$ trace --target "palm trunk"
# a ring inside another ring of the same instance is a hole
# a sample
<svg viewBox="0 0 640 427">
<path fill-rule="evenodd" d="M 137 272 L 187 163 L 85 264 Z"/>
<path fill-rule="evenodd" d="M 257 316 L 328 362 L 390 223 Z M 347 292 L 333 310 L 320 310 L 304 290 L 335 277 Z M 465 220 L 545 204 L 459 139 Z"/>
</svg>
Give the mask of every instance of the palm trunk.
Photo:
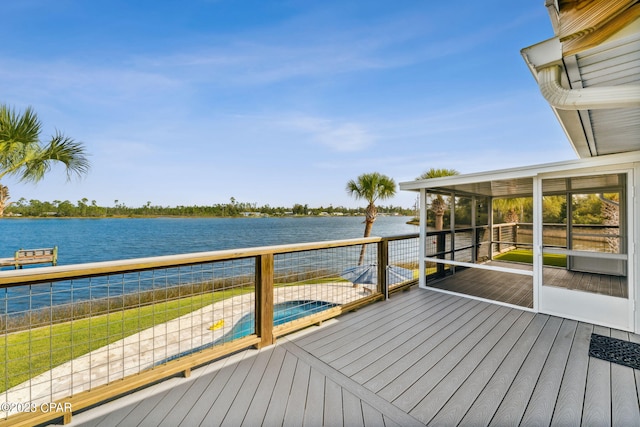
<svg viewBox="0 0 640 427">
<path fill-rule="evenodd" d="M 371 230 L 373 225 L 373 221 L 369 221 L 367 218 L 366 222 L 364 236 L 365 238 L 370 236 Z M 361 250 L 358 265 L 363 265 L 366 249 L 366 244 L 363 244 Z"/>
<path fill-rule="evenodd" d="M 446 209 L 446 203 L 443 198 L 439 194 L 432 202 L 432 206 L 431 208 L 435 215 L 435 229 L 439 231 L 443 229 L 443 220 Z"/>
<path fill-rule="evenodd" d="M 4 216 L 4 212 L 6 208 L 7 207 L 12 203 L 8 202 L 9 198 L 9 192 L 7 187 L 0 184 L 0 217 Z"/>
<path fill-rule="evenodd" d="M 370 203 L 366 209 L 366 213 L 364 237 L 369 237 L 371 233 L 372 227 L 377 215 L 377 210 L 374 204 Z M 366 244 L 363 244 L 361 250 L 359 261 L 358 265 L 363 265 L 364 261 L 364 258 L 366 250 Z"/>
</svg>

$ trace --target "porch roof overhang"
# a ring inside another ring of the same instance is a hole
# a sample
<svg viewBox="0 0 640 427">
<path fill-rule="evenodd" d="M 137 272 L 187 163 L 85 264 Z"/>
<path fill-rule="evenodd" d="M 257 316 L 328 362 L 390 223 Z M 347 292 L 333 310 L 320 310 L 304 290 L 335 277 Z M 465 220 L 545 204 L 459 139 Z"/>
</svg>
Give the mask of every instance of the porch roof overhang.
<svg viewBox="0 0 640 427">
<path fill-rule="evenodd" d="M 400 190 L 417 191 L 424 189 L 432 193 L 490 197 L 514 197 L 531 196 L 533 192 L 533 177 L 548 177 L 574 175 L 600 175 L 605 171 L 617 168 L 631 167 L 633 163 L 640 162 L 640 151 L 622 153 L 596 157 L 513 168 L 437 178 L 404 182 L 400 183 Z M 602 186 L 606 183 L 598 183 L 594 182 L 594 186 Z"/>
<path fill-rule="evenodd" d="M 522 49 L 521 54 L 545 96 L 577 155 L 582 158 L 640 150 L 640 0 L 594 0 L 585 5 L 573 0 L 547 0 L 546 4 L 554 27 L 555 37 L 532 46 Z M 549 69 L 558 74 L 549 78 Z"/>
</svg>

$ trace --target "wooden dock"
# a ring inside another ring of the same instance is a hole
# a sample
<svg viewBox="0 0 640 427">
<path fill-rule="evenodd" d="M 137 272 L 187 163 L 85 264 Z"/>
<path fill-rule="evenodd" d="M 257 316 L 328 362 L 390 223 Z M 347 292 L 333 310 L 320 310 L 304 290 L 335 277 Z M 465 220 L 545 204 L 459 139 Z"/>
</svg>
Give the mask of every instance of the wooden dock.
<svg viewBox="0 0 640 427">
<path fill-rule="evenodd" d="M 7 258 L 0 258 L 0 267 L 11 266 L 16 269 L 21 268 L 26 265 L 43 264 L 47 264 L 49 263 L 54 266 L 57 265 L 58 247 L 52 247 L 54 248 L 30 249 L 20 249 L 15 252 L 13 257 Z"/>
<path fill-rule="evenodd" d="M 591 332 L 640 343 L 640 336 L 616 330 L 428 290 L 412 289 L 325 323 L 279 340 L 277 344 L 257 350 L 249 349 L 194 370 L 189 378 L 173 378 L 73 416 L 71 425 L 94 426 L 137 425 L 143 426 L 246 425 L 400 426 L 569 425 L 640 425 L 640 371 L 589 357 L 588 351 Z"/>
</svg>

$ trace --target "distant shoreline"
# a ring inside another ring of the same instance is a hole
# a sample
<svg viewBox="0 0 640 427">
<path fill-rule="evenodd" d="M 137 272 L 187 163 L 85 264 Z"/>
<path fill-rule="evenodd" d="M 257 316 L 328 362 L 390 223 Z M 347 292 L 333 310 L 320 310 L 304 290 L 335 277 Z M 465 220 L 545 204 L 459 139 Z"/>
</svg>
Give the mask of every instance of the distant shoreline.
<svg viewBox="0 0 640 427">
<path fill-rule="evenodd" d="M 57 216 L 53 215 L 45 216 L 30 216 L 8 215 L 0 217 L 0 220 L 7 219 L 96 219 L 134 219 L 138 218 L 143 219 L 166 218 L 207 218 L 236 219 L 249 218 L 253 219 L 276 218 L 332 218 L 355 217 L 364 217 L 366 214 L 354 214 L 350 215 L 242 215 L 228 216 L 206 215 L 119 215 L 97 216 Z M 405 217 L 408 215 L 395 215 L 379 214 L 378 217 Z"/>
</svg>

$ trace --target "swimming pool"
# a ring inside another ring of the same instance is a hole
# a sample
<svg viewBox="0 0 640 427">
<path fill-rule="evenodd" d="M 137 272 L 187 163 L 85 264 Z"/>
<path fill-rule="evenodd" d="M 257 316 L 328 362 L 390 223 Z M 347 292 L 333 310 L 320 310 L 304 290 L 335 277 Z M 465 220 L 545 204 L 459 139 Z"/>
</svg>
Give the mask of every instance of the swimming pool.
<svg viewBox="0 0 640 427">
<path fill-rule="evenodd" d="M 294 300 L 274 304 L 274 326 L 279 325 L 335 307 L 337 304 L 324 301 L 312 300 Z M 225 342 L 229 342 L 249 335 L 255 333 L 255 314 L 252 312 L 241 317 L 231 330 L 222 337 L 210 343 L 204 344 L 174 355 L 154 364 L 156 366 L 187 355 L 192 354 Z"/>
</svg>

